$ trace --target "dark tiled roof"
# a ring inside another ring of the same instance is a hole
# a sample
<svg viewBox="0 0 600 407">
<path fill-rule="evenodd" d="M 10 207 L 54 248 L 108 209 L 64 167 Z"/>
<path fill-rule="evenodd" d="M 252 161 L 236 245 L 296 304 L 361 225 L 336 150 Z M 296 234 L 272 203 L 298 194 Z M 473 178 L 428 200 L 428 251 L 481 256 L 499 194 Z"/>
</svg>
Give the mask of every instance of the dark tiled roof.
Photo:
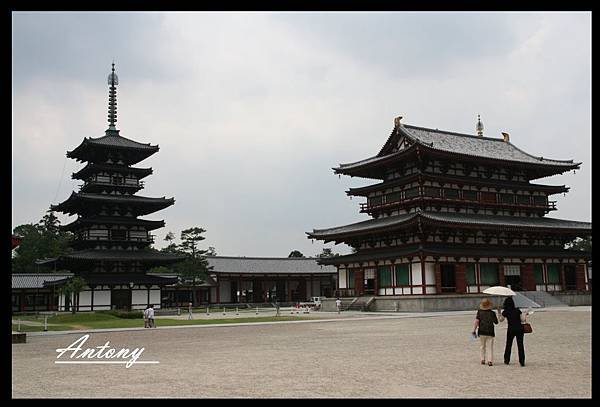
<svg viewBox="0 0 600 407">
<path fill-rule="evenodd" d="M 587 252 L 570 250 L 557 250 L 550 248 L 541 249 L 529 248 L 517 248 L 507 247 L 501 248 L 481 247 L 461 245 L 460 247 L 453 247 L 449 245 L 443 246 L 426 244 L 421 247 L 416 246 L 386 249 L 377 249 L 369 251 L 364 251 L 334 258 L 328 258 L 319 260 L 319 264 L 324 264 L 335 265 L 377 260 L 376 261 L 403 257 L 422 254 L 434 256 L 469 257 L 520 258 L 578 258 L 582 259 L 591 258 L 591 253 Z"/>
<path fill-rule="evenodd" d="M 317 259 L 313 258 L 279 258 L 257 257 L 238 257 L 216 256 L 210 256 L 206 258 L 212 268 L 211 273 L 219 274 L 221 273 L 244 274 L 260 273 L 277 274 L 328 274 L 335 273 L 336 269 L 332 267 L 321 266 L 317 264 Z"/>
<path fill-rule="evenodd" d="M 78 149 L 83 149 L 86 145 L 95 146 L 104 146 L 120 148 L 136 149 L 141 150 L 156 151 L 160 148 L 156 145 L 153 146 L 149 143 L 143 144 L 119 135 L 117 131 L 107 131 L 105 136 L 97 138 L 85 138 L 77 148 L 67 153 L 67 156 L 70 157 L 77 153 Z"/>
<path fill-rule="evenodd" d="M 14 273 L 16 274 L 12 274 L 12 288 L 17 289 L 32 288 L 30 289 L 40 288 L 44 288 L 44 282 L 56 281 L 71 277 L 74 275 L 71 273 L 24 273 L 20 274 Z"/>
<path fill-rule="evenodd" d="M 571 160 L 554 160 L 535 156 L 525 152 L 514 145 L 501 139 L 464 134 L 408 125 L 400 125 L 397 131 L 392 134 L 378 155 L 354 163 L 340 164 L 340 170 L 358 167 L 371 163 L 382 161 L 401 154 L 403 150 L 390 154 L 392 144 L 396 142 L 403 136 L 417 143 L 434 150 L 469 156 L 513 162 L 571 168 L 577 167 L 580 163 L 575 163 Z"/>
<path fill-rule="evenodd" d="M 64 212 L 72 212 L 77 205 L 86 202 L 115 203 L 122 203 L 130 205 L 149 205 L 153 207 L 157 207 L 161 209 L 171 205 L 174 203 L 174 198 L 167 198 L 163 197 L 159 198 L 154 198 L 135 195 L 126 195 L 101 194 L 78 192 L 73 192 L 68 199 L 57 205 L 51 205 L 51 209 L 54 210 Z"/>
<path fill-rule="evenodd" d="M 128 217 L 94 216 L 93 217 L 81 218 L 61 227 L 65 230 L 74 230 L 86 224 L 114 224 L 127 225 L 144 226 L 148 230 L 152 230 L 163 227 L 165 224 L 163 220 L 159 220 L 155 221 Z"/>
<path fill-rule="evenodd" d="M 412 220 L 417 217 L 417 213 L 408 213 L 410 214 L 405 214 L 377 219 L 371 219 L 364 221 L 342 226 L 325 229 L 314 229 L 313 232 L 308 232 L 309 238 L 316 237 L 314 238 L 319 238 L 356 232 L 363 232 L 370 231 L 397 225 Z"/>
<path fill-rule="evenodd" d="M 72 174 L 72 179 L 85 179 L 91 175 L 97 172 L 102 171 L 106 171 L 118 173 L 128 173 L 136 175 L 141 179 L 149 175 L 153 172 L 152 168 L 140 168 L 132 167 L 124 165 L 112 164 L 106 164 L 94 163 L 90 162 L 80 170 L 77 172 Z"/>
<path fill-rule="evenodd" d="M 591 223 L 585 222 L 543 217 L 526 217 L 470 214 L 456 213 L 434 212 L 422 212 L 421 215 L 426 218 L 436 221 L 449 223 L 466 224 L 488 226 L 500 226 L 538 228 L 589 230 L 591 233 Z"/>
<path fill-rule="evenodd" d="M 482 227 L 501 227 L 554 229 L 591 231 L 591 223 L 542 217 L 542 218 L 507 216 L 500 216 L 439 212 L 424 212 L 418 211 L 412 213 L 370 220 L 333 228 L 325 229 L 315 229 L 312 233 L 308 232 L 309 238 L 329 239 L 335 236 L 340 236 L 359 232 L 361 233 L 370 232 L 389 227 L 395 227 L 412 220 L 419 216 L 426 220 L 444 223 L 448 223 L 464 225 L 478 225 Z"/>
<path fill-rule="evenodd" d="M 158 262 L 170 262 L 179 261 L 185 259 L 184 256 L 155 251 L 137 250 L 98 250 L 90 249 L 70 253 L 60 257 L 60 260 L 85 260 L 124 261 Z"/>
</svg>

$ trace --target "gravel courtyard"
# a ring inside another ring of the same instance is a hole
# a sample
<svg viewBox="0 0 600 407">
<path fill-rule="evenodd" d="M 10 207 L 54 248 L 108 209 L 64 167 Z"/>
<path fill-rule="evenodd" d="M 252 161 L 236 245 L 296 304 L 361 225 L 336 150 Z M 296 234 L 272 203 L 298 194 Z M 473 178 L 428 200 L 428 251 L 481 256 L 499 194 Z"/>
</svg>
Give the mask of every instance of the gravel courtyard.
<svg viewBox="0 0 600 407">
<path fill-rule="evenodd" d="M 525 336 L 526 367 L 519 367 L 515 342 L 510 366 L 502 363 L 507 322 L 499 324 L 496 332 L 495 367 L 480 366 L 478 342 L 468 340 L 474 314 L 454 313 L 413 317 L 391 316 L 387 319 L 343 318 L 336 321 L 228 327 L 204 327 L 92 333 L 84 349 L 102 345 L 107 341 L 116 349 L 146 347 L 139 360 L 158 360 L 160 364 L 136 364 L 127 369 L 124 365 L 79 365 L 55 364 L 58 348 L 65 348 L 84 334 L 28 336 L 27 344 L 12 344 L 12 397 L 248 397 L 345 397 L 362 398 L 385 397 L 463 397 L 471 398 L 502 397 L 591 397 L 591 307 L 574 307 L 566 309 L 537 311 L 530 319 L 535 332 Z M 501 385 L 509 382 L 516 383 L 509 387 Z"/>
</svg>

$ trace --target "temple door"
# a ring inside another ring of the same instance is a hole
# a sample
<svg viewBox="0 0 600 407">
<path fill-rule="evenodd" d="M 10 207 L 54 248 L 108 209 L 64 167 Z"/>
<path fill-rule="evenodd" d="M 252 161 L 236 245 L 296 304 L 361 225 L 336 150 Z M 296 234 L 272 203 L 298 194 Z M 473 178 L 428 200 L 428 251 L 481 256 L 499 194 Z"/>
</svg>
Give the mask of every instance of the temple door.
<svg viewBox="0 0 600 407">
<path fill-rule="evenodd" d="M 355 283 L 355 295 L 358 296 L 362 295 L 364 292 L 364 288 L 363 271 L 362 269 L 358 269 L 354 271 Z"/>
</svg>

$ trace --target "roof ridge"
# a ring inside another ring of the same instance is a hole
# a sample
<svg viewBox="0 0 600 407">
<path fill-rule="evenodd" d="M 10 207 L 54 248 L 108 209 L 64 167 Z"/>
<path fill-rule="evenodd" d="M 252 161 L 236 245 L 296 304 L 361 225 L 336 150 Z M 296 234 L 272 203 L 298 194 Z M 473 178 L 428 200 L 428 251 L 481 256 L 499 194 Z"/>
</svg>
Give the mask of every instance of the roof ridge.
<svg viewBox="0 0 600 407">
<path fill-rule="evenodd" d="M 405 124 L 401 124 L 401 127 L 406 127 L 435 132 L 449 134 L 463 137 L 467 137 L 479 139 L 484 139 L 493 141 L 497 141 L 504 142 L 504 138 L 495 138 L 484 136 L 472 135 L 464 133 L 453 132 L 449 131 L 430 128 L 419 126 Z"/>
</svg>

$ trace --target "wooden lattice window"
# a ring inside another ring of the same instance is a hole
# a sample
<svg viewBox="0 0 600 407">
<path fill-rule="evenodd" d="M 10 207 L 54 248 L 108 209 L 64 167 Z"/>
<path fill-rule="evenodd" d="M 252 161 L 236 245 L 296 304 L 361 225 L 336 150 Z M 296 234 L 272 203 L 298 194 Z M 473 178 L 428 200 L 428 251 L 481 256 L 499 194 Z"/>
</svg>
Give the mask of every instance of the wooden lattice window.
<svg viewBox="0 0 600 407">
<path fill-rule="evenodd" d="M 530 204 L 530 196 L 526 195 L 518 195 L 516 196 L 517 200 L 517 203 L 520 204 Z"/>
<path fill-rule="evenodd" d="M 501 203 L 508 204 L 514 204 L 514 195 L 510 194 L 500 194 L 500 199 Z"/>
<path fill-rule="evenodd" d="M 495 203 L 497 202 L 496 195 L 495 193 L 489 192 L 481 192 L 481 202 L 488 203 Z"/>
<path fill-rule="evenodd" d="M 498 264 L 494 263 L 480 263 L 481 280 L 481 284 L 486 285 L 496 285 L 499 283 L 498 268 Z"/>
<path fill-rule="evenodd" d="M 419 191 L 418 187 L 412 187 L 414 188 L 410 188 L 404 191 L 405 197 L 405 199 L 407 199 L 415 197 L 419 195 Z"/>
<path fill-rule="evenodd" d="M 423 192 L 424 190 L 424 196 L 428 197 L 432 197 L 439 198 L 441 195 L 441 189 L 436 187 L 432 187 L 426 186 L 428 187 L 424 187 Z"/>
<path fill-rule="evenodd" d="M 409 264 L 398 264 L 394 266 L 396 267 L 395 268 L 396 286 L 410 285 L 409 278 Z"/>
<path fill-rule="evenodd" d="M 394 192 L 387 194 L 386 195 L 386 203 L 396 202 L 401 200 L 401 192 L 397 191 L 399 192 Z"/>
<path fill-rule="evenodd" d="M 534 266 L 535 280 L 536 284 L 542 284 L 544 283 L 543 274 L 543 265 L 541 264 L 534 264 Z"/>
<path fill-rule="evenodd" d="M 386 287 L 391 287 L 392 285 L 391 272 L 391 267 L 389 266 L 381 266 L 377 268 L 378 276 L 378 286 L 383 288 Z"/>
<path fill-rule="evenodd" d="M 459 191 L 455 189 L 444 189 L 444 194 L 447 199 L 459 199 Z"/>
<path fill-rule="evenodd" d="M 375 196 L 370 198 L 369 199 L 369 206 L 378 206 L 382 204 L 383 202 L 383 196 Z"/>
<path fill-rule="evenodd" d="M 475 191 L 474 191 L 467 190 L 463 191 L 463 198 L 464 200 L 475 201 L 477 200 L 477 192 Z"/>
</svg>

